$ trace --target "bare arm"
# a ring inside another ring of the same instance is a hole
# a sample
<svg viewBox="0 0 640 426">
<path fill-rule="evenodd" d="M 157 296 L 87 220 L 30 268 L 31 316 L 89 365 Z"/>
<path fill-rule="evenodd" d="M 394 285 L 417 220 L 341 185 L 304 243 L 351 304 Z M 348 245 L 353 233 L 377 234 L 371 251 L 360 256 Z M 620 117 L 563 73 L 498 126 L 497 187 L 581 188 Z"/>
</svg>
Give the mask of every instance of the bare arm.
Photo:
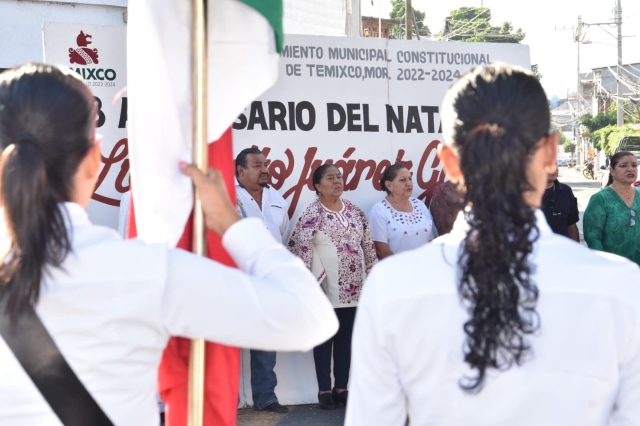
<svg viewBox="0 0 640 426">
<path fill-rule="evenodd" d="M 382 260 L 384 258 L 393 255 L 393 253 L 390 249 L 387 243 L 376 241 L 374 241 L 376 252 L 378 259 Z"/>
<path fill-rule="evenodd" d="M 569 238 L 579 243 L 580 241 L 578 226 L 575 224 L 568 226 L 567 233 Z"/>
</svg>

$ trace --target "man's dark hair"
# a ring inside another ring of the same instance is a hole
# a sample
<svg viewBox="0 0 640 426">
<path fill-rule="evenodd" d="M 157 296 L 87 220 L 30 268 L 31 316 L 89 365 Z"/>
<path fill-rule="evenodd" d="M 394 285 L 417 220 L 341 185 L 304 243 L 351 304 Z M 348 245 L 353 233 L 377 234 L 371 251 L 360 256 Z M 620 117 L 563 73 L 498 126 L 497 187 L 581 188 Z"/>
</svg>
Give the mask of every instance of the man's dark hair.
<svg viewBox="0 0 640 426">
<path fill-rule="evenodd" d="M 247 169 L 248 164 L 247 163 L 247 156 L 250 154 L 254 154 L 261 155 L 262 153 L 260 149 L 253 147 L 251 148 L 247 148 L 242 150 L 237 156 L 235 161 L 236 169 L 236 178 L 239 175 L 237 170 L 237 166 L 241 166 L 242 168 Z"/>
</svg>

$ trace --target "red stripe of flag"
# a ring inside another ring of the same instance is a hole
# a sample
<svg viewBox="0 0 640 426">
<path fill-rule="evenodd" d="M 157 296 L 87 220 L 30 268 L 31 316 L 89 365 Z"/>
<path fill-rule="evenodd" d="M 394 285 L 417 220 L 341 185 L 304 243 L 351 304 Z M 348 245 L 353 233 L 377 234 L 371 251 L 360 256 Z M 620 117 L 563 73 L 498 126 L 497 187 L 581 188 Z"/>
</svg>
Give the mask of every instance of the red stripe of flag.
<svg viewBox="0 0 640 426">
<path fill-rule="evenodd" d="M 206 347 L 205 380 L 205 399 L 204 426 L 232 426 L 236 424 L 240 362 L 240 349 L 207 342 Z M 164 352 L 158 375 L 160 396 L 167 405 L 166 420 L 168 426 L 187 426 L 188 392 L 188 368 L 190 349 L 190 340 L 172 336 Z M 209 165 L 220 170 L 225 180 L 228 192 L 235 204 L 235 164 L 233 155 L 232 132 L 230 127 L 219 140 L 209 145 Z M 229 266 L 236 266 L 221 244 L 221 238 L 212 232 L 207 232 L 207 249 L 210 258 Z M 185 231 L 178 244 L 179 248 L 192 251 L 192 217 L 185 226 Z M 136 236 L 135 214 L 132 197 L 130 207 L 127 233 L 128 239 Z M 222 323 L 214 326 L 224 326 Z"/>
</svg>

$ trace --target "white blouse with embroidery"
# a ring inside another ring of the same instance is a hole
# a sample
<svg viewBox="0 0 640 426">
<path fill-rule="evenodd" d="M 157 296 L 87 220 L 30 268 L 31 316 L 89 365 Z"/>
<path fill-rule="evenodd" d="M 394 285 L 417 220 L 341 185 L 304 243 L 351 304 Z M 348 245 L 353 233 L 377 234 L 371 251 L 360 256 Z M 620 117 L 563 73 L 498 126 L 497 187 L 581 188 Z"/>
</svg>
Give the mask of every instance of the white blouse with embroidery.
<svg viewBox="0 0 640 426">
<path fill-rule="evenodd" d="M 384 198 L 373 206 L 369 215 L 369 222 L 371 229 L 371 234 L 374 241 L 386 243 L 394 254 L 420 247 L 434 238 L 433 227 L 433 219 L 428 209 L 425 204 L 416 198 L 411 197 L 410 201 L 413 208 L 412 212 L 403 212 L 395 210 L 386 198 Z"/>
</svg>

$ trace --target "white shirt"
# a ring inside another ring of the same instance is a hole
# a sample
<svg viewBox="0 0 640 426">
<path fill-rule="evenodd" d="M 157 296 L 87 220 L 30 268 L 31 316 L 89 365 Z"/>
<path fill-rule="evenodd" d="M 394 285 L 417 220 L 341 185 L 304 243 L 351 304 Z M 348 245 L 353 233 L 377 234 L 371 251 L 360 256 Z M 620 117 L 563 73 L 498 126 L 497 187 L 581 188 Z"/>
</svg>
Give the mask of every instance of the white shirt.
<svg viewBox="0 0 640 426">
<path fill-rule="evenodd" d="M 242 187 L 236 179 L 236 184 L 237 208 L 242 217 L 255 217 L 260 218 L 276 240 L 282 244 L 286 239 L 286 235 L 289 225 L 288 204 L 276 189 L 270 186 L 263 188 L 262 193 L 262 210 L 247 190 Z"/>
<path fill-rule="evenodd" d="M 372 240 L 388 244 L 390 250 L 394 254 L 417 248 L 425 244 L 434 238 L 433 229 L 434 229 L 432 217 L 428 209 L 425 204 L 416 198 L 411 197 L 412 212 L 403 212 L 395 210 L 386 198 L 384 198 L 373 206 L 369 215 L 369 222 L 371 230 Z"/>
<path fill-rule="evenodd" d="M 62 264 L 65 272 L 56 268 L 44 284 L 36 311 L 73 370 L 116 426 L 157 426 L 159 422 L 155 394 L 158 364 L 170 336 L 201 338 L 233 346 L 285 351 L 307 351 L 336 334 L 338 323 L 331 305 L 304 264 L 273 239 L 257 219 L 240 220 L 224 234 L 223 245 L 240 269 L 230 268 L 187 252 L 158 245 L 146 245 L 139 241 L 124 241 L 111 229 L 92 225 L 80 205 L 66 203 L 71 218 L 73 251 Z M 0 337 L 0 426 L 61 426 L 60 422 Z"/>
<path fill-rule="evenodd" d="M 346 426 L 377 426 L 404 425 L 408 414 L 411 425 L 480 426 L 640 426 L 640 267 L 618 256 L 592 251 L 564 237 L 553 234 L 541 211 L 536 211 L 537 225 L 541 233 L 531 258 L 535 268 L 534 279 L 540 292 L 537 308 L 542 323 L 538 335 L 528 337 L 533 350 L 533 359 L 502 372 L 488 370 L 484 389 L 478 395 L 471 395 L 461 390 L 458 384 L 463 375 L 472 373 L 463 361 L 464 323 L 470 316 L 462 306 L 457 291 L 457 256 L 468 227 L 460 214 L 452 232 L 418 249 L 385 259 L 370 273 L 361 297 L 354 331 L 350 390 Z"/>
<path fill-rule="evenodd" d="M 128 221 L 129 210 L 131 195 L 131 191 L 127 191 L 129 192 L 124 193 L 120 201 L 119 211 L 118 232 L 122 238 L 126 238 L 127 225 Z"/>
</svg>

